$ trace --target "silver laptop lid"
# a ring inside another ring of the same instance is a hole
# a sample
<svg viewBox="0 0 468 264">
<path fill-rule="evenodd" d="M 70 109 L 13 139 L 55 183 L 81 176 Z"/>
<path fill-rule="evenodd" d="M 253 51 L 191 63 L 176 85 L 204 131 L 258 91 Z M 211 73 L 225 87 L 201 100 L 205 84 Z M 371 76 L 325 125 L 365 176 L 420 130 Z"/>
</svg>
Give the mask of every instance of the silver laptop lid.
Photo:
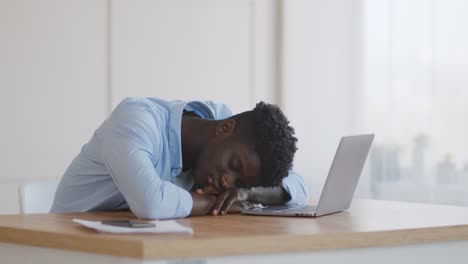
<svg viewBox="0 0 468 264">
<path fill-rule="evenodd" d="M 317 207 L 316 216 L 320 216 L 345 210 L 349 208 L 363 168 L 370 148 L 374 138 L 374 134 L 369 134 L 367 135 L 361 135 L 342 137 L 334 158 Z"/>
</svg>

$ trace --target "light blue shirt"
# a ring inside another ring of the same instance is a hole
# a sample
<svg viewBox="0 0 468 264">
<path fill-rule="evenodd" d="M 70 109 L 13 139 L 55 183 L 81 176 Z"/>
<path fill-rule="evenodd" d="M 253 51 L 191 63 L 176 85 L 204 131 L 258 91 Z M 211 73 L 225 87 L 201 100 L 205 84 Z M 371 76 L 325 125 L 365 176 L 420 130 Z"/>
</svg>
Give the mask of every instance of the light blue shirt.
<svg viewBox="0 0 468 264">
<path fill-rule="evenodd" d="M 120 103 L 111 114 L 95 132 L 89 142 L 82 147 L 81 151 L 69 166 L 59 184 L 54 200 L 51 212 L 112 211 L 130 209 L 137 217 L 147 219 L 163 219 L 189 216 L 193 205 L 193 201 L 189 192 L 195 182 L 189 172 L 182 172 L 181 121 L 184 110 L 195 112 L 203 118 L 219 120 L 232 116 L 230 110 L 223 104 L 217 104 L 211 101 L 201 102 L 166 101 L 154 98 L 127 98 Z M 305 203 L 309 194 L 302 178 L 291 170 L 289 176 L 283 179 L 282 186 L 291 196 L 289 203 Z"/>
</svg>

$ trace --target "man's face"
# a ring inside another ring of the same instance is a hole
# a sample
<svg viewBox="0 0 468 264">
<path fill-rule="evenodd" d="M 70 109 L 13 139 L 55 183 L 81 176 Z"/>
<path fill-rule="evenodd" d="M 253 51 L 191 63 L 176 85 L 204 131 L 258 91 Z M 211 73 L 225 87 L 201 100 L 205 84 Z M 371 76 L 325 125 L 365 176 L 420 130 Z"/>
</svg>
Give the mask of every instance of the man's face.
<svg viewBox="0 0 468 264">
<path fill-rule="evenodd" d="M 231 135 L 227 136 L 219 136 L 210 141 L 203 149 L 193 169 L 193 175 L 195 182 L 195 188 L 202 188 L 208 186 L 212 186 L 219 192 L 235 187 L 251 187 L 260 185 L 260 160 L 257 153 L 234 136 Z"/>
</svg>

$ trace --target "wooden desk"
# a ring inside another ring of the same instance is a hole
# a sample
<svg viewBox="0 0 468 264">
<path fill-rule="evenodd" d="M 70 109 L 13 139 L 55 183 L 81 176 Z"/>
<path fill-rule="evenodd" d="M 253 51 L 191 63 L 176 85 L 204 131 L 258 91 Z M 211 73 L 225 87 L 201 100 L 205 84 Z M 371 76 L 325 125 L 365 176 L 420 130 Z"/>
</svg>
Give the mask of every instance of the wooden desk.
<svg viewBox="0 0 468 264">
<path fill-rule="evenodd" d="M 56 255 L 62 255 L 58 260 L 66 259 L 68 263 L 72 263 L 72 258 L 85 258 L 88 264 L 93 257 L 100 263 L 124 260 L 128 263 L 149 263 L 155 260 L 186 259 L 241 260 L 248 260 L 255 256 L 264 257 L 265 263 L 281 259 L 284 254 L 295 257 L 299 261 L 322 256 L 328 254 L 333 257 L 340 256 L 349 263 L 353 263 L 351 255 L 374 254 L 378 257 L 385 257 L 379 251 L 388 251 L 389 256 L 408 255 L 419 250 L 422 254 L 418 254 L 431 260 L 438 260 L 431 253 L 456 255 L 455 260 L 467 259 L 468 231 L 468 208 L 461 207 L 367 200 L 356 200 L 349 211 L 313 219 L 309 218 L 270 217 L 232 215 L 215 217 L 211 216 L 195 217 L 176 220 L 181 224 L 191 226 L 194 231 L 194 235 L 180 234 L 169 234 L 119 235 L 98 233 L 71 222 L 72 217 L 93 220 L 134 218 L 131 212 L 16 215 L 0 215 L 0 256 L 4 259 L 21 262 L 33 252 L 29 258 L 33 258 L 35 263 L 54 263 L 51 259 Z M 386 257 L 379 262 L 384 264 L 386 259 L 392 262 L 391 257 Z M 243 257 L 231 257 L 250 255 L 250 258 Z M 358 257 L 355 262 L 363 263 Z"/>
</svg>

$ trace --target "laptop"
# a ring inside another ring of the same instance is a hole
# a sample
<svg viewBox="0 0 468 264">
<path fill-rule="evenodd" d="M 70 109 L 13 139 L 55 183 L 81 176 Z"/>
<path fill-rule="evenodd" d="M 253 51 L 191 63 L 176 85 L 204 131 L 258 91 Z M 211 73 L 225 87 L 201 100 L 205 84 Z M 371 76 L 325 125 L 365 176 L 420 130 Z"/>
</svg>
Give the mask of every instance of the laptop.
<svg viewBox="0 0 468 264">
<path fill-rule="evenodd" d="M 343 211 L 349 208 L 372 143 L 374 138 L 374 134 L 347 136 L 341 138 L 327 178 L 320 197 L 318 204 L 314 206 L 310 205 L 292 205 L 270 206 L 262 208 L 255 208 L 240 211 L 242 214 L 253 215 L 276 216 L 316 217 L 326 215 Z"/>
</svg>

